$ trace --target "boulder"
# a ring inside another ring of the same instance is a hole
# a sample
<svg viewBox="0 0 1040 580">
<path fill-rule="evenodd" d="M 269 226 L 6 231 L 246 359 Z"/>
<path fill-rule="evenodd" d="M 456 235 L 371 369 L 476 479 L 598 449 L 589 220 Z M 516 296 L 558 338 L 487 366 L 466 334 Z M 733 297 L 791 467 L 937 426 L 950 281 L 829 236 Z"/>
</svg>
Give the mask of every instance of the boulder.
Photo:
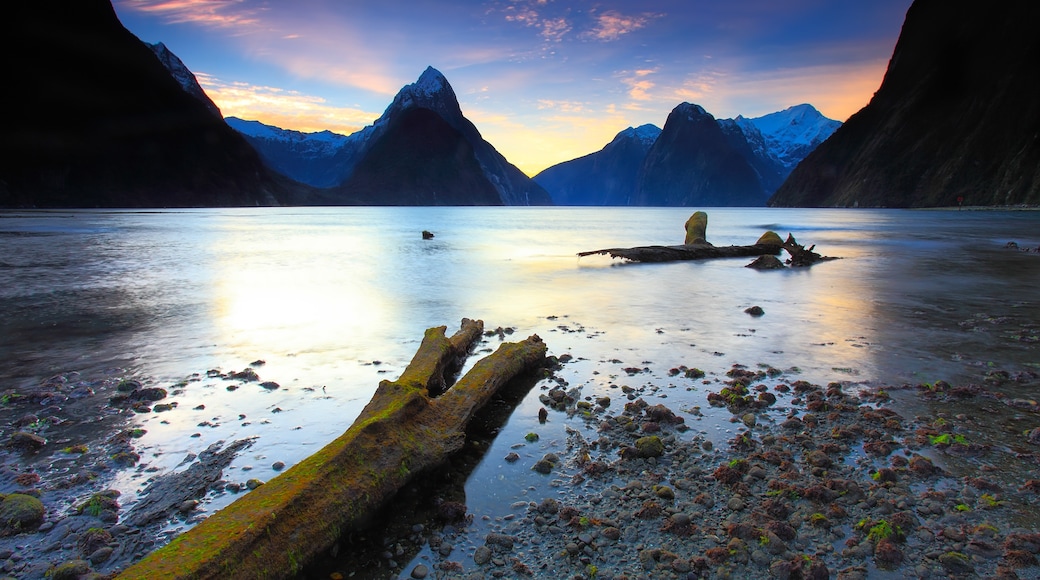
<svg viewBox="0 0 1040 580">
<path fill-rule="evenodd" d="M 686 221 L 685 226 L 686 234 L 684 244 L 686 245 L 707 243 L 706 237 L 707 215 L 704 211 L 697 211 Z"/>
</svg>

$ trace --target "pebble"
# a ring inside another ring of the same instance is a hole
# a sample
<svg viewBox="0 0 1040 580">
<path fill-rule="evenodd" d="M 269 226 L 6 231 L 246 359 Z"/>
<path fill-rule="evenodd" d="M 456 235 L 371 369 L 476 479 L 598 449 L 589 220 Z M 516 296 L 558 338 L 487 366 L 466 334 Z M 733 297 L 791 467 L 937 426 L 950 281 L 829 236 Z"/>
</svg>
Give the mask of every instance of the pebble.
<svg viewBox="0 0 1040 580">
<path fill-rule="evenodd" d="M 427 577 L 429 573 L 428 567 L 423 564 L 417 564 L 413 569 L 410 574 L 412 578 L 419 580 L 423 579 Z"/>
<path fill-rule="evenodd" d="M 491 560 L 492 554 L 491 550 L 486 546 L 478 546 L 474 552 L 473 556 L 473 560 L 475 564 L 479 565 L 483 565 L 487 563 Z"/>
</svg>

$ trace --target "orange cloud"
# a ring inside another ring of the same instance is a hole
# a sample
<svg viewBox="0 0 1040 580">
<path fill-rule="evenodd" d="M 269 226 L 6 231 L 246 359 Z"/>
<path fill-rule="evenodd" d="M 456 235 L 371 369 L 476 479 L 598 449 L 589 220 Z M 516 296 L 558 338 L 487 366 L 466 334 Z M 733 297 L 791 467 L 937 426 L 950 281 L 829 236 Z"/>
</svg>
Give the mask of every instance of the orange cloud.
<svg viewBox="0 0 1040 580">
<path fill-rule="evenodd" d="M 638 16 L 626 16 L 614 11 L 608 11 L 596 16 L 596 24 L 592 30 L 586 32 L 583 36 L 606 42 L 615 41 L 625 35 L 645 27 L 654 19 L 663 15 L 649 13 Z"/>
<path fill-rule="evenodd" d="M 260 21 L 256 14 L 261 10 L 245 8 L 246 4 L 243 0 L 128 0 L 121 2 L 121 6 L 142 12 L 162 15 L 171 23 L 192 23 L 223 28 L 250 26 L 258 25 Z"/>
<path fill-rule="evenodd" d="M 308 132 L 327 130 L 348 135 L 372 123 L 380 114 L 348 107 L 334 106 L 321 98 L 273 87 L 260 86 L 237 82 L 225 82 L 204 73 L 195 73 L 199 83 L 225 116 L 233 116 L 248 120 L 255 120 L 282 128 Z"/>
<path fill-rule="evenodd" d="M 628 87 L 628 94 L 631 99 L 637 101 L 648 101 L 653 99 L 650 92 L 657 84 L 648 78 L 648 77 L 658 71 L 654 69 L 641 69 L 633 71 L 625 71 L 620 74 L 624 75 L 628 75 L 621 78 L 621 82 Z"/>
</svg>

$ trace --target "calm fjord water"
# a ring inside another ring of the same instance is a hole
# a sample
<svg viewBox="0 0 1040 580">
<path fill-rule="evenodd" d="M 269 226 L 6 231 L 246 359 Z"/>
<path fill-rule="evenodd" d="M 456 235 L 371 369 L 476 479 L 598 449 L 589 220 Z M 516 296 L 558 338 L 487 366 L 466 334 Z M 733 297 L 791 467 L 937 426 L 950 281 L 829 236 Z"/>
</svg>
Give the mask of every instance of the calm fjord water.
<svg viewBox="0 0 1040 580">
<path fill-rule="evenodd" d="M 55 373 L 78 370 L 85 377 L 125 373 L 165 386 L 209 369 L 240 370 L 259 358 L 267 363 L 257 371 L 282 389 L 242 388 L 230 393 L 220 380 L 195 382 L 181 398 L 206 402 L 204 412 L 183 404 L 177 412 L 145 417 L 150 465 L 166 469 L 215 441 L 259 434 L 261 440 L 237 467 L 298 461 L 346 429 L 381 379 L 398 377 L 428 327 L 446 325 L 452 333 L 462 317 L 482 318 L 488 328 L 516 328 L 516 338 L 539 333 L 553 354 L 586 359 L 585 396 L 626 380 L 621 368 L 651 366 L 658 377 L 679 364 L 721 374 L 733 364 L 772 365 L 811 381 L 847 380 L 868 386 L 904 382 L 974 380 L 989 367 L 1018 371 L 1040 364 L 1035 337 L 1040 320 L 1040 255 L 1004 249 L 1008 241 L 1040 247 L 1040 212 L 758 209 L 709 209 L 708 238 L 717 245 L 753 243 L 767 228 L 815 246 L 820 253 L 844 258 L 802 270 L 760 272 L 743 267 L 750 259 L 627 265 L 602 257 L 576 258 L 578 251 L 625 246 L 681 243 L 690 208 L 280 208 L 147 211 L 41 211 L 0 213 L 0 387 L 34 384 Z M 531 418 L 538 406 L 536 389 L 517 413 Z M 743 313 L 752 304 L 766 310 L 760 319 Z M 435 239 L 422 240 L 421 230 L 434 231 Z M 208 429 L 197 427 L 204 420 L 221 426 Z"/>
</svg>

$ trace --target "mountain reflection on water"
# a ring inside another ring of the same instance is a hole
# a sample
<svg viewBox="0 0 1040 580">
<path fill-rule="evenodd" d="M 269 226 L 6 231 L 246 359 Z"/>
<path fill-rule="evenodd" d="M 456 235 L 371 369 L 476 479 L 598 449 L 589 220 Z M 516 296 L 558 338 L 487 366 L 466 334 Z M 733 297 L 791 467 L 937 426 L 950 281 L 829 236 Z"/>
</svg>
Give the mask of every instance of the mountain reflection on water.
<svg viewBox="0 0 1040 580">
<path fill-rule="evenodd" d="M 540 334 L 554 355 L 572 354 L 586 372 L 585 395 L 595 395 L 626 379 L 621 368 L 652 366 L 657 374 L 628 381 L 658 380 L 665 370 L 683 365 L 721 374 L 735 364 L 770 365 L 812 382 L 842 380 L 870 387 L 907 382 L 976 381 L 989 370 L 1038 371 L 1040 254 L 1006 249 L 1009 240 L 1030 248 L 1040 247 L 1040 212 L 786 209 L 709 209 L 708 240 L 717 245 L 753 243 L 767 228 L 841 259 L 808 269 L 762 272 L 742 267 L 751 259 L 626 265 L 603 257 L 575 257 L 580 250 L 682 242 L 684 222 L 695 208 L 506 208 L 286 208 L 143 211 L 41 211 L 0 213 L 0 380 L 7 388 L 30 385 L 58 372 L 78 371 L 85 376 L 120 373 L 167 385 L 211 369 L 239 370 L 261 359 L 260 376 L 280 383 L 281 389 L 242 388 L 230 392 L 220 380 L 193 382 L 181 398 L 206 401 L 204 411 L 184 403 L 176 412 L 141 417 L 149 432 L 140 442 L 149 465 L 164 470 L 215 441 L 258 435 L 258 442 L 235 468 L 296 463 L 345 430 L 382 379 L 398 377 L 429 326 L 447 325 L 452 332 L 462 317 L 483 318 L 488 329 L 511 328 L 517 337 Z M 512 430 L 523 431 L 539 407 L 536 389 L 518 408 Z M 1031 386 L 1011 384 L 1004 389 L 1012 397 L 1035 397 Z M 523 483 L 506 481 L 487 493 L 507 496 Z M 670 405 L 704 395 L 677 389 Z M 724 418 L 705 417 L 705 427 L 723 428 Z M 129 489 L 140 483 L 136 475 L 114 483 Z M 755 319 L 743 311 L 756 304 L 766 313 Z"/>
</svg>

